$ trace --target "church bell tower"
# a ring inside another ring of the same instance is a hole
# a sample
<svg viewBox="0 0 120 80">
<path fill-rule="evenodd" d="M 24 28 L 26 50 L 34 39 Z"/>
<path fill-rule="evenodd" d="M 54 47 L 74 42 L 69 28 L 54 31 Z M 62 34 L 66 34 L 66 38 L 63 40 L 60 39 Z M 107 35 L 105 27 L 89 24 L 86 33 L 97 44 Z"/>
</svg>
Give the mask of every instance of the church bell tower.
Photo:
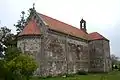
<svg viewBox="0 0 120 80">
<path fill-rule="evenodd" d="M 86 21 L 82 19 L 81 18 L 80 25 L 80 29 L 85 32 L 87 33 L 86 25 Z"/>
</svg>

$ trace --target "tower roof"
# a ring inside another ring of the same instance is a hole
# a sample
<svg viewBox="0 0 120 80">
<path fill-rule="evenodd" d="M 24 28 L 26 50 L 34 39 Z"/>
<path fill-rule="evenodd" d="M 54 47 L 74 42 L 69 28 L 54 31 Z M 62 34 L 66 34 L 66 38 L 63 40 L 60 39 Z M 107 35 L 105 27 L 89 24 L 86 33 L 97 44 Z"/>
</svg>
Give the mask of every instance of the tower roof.
<svg viewBox="0 0 120 80">
<path fill-rule="evenodd" d="M 23 30 L 19 35 L 19 36 L 32 35 L 40 35 L 40 30 L 39 25 L 38 27 L 36 21 L 32 18 L 28 23 Z"/>
</svg>

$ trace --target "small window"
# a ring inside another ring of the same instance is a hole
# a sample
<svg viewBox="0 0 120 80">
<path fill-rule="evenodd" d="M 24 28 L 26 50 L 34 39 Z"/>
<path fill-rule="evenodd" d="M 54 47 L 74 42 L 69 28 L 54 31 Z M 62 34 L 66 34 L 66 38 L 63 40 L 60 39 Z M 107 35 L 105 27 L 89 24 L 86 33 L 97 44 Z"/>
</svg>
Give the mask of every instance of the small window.
<svg viewBox="0 0 120 80">
<path fill-rule="evenodd" d="M 82 28 L 84 28 L 84 23 L 82 23 Z"/>
</svg>

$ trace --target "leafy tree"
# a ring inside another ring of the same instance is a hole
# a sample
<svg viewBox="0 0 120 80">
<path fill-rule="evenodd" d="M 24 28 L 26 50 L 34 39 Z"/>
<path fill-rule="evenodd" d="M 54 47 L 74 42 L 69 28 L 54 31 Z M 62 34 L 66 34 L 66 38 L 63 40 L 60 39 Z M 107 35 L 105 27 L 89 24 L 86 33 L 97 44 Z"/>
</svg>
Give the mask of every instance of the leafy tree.
<svg viewBox="0 0 120 80">
<path fill-rule="evenodd" d="M 16 47 L 10 47 L 10 46 L 6 49 L 5 53 L 6 51 L 5 56 L 5 60 L 8 61 L 9 61 L 20 55 L 22 52 Z"/>
<path fill-rule="evenodd" d="M 111 57 L 112 65 L 114 65 L 118 63 L 118 59 L 120 58 L 112 54 Z"/>
<path fill-rule="evenodd" d="M 23 30 L 26 23 L 25 14 L 25 12 L 23 10 L 21 13 L 22 15 L 20 20 L 18 20 L 17 24 L 14 24 L 15 28 L 16 26 L 16 31 L 19 33 Z"/>
<path fill-rule="evenodd" d="M 5 63 L 6 65 L 5 60 L 0 60 L 0 80 L 4 79 L 7 72 L 7 69 L 5 67 Z"/>
<path fill-rule="evenodd" d="M 115 69 L 119 69 L 120 71 L 120 67 L 119 63 L 120 65 L 119 57 L 116 56 L 112 54 L 111 56 L 112 66 L 113 71 Z"/>
<path fill-rule="evenodd" d="M 10 29 L 5 26 L 6 27 L 1 27 L 0 30 L 1 31 L 0 38 L 1 36 L 0 40 L 3 44 L 7 46 L 14 45 L 16 46 L 17 44 L 16 36 L 15 35 L 11 33 L 11 29 Z"/>
<path fill-rule="evenodd" d="M 1 30 L 3 33 L 2 39 L 3 39 L 9 35 L 10 33 L 11 35 L 11 30 L 5 26 L 0 28 L 2 29 Z"/>
<path fill-rule="evenodd" d="M 37 67 L 37 64 L 35 60 L 32 56 L 26 55 L 20 52 L 22 51 L 19 50 L 15 47 L 8 47 L 6 51 L 6 54 L 4 60 L 0 60 L 0 66 L 1 64 L 0 69 L 1 70 L 0 73 L 3 73 L 1 74 L 0 75 L 0 79 L 3 78 L 1 79 L 10 80 L 29 80 L 30 76 L 32 76 Z"/>
<path fill-rule="evenodd" d="M 10 32 L 10 30 L 9 29 L 5 27 L 1 27 L 0 30 L 0 59 L 4 59 L 3 58 L 5 54 L 4 54 L 6 46 L 4 44 L 5 37 L 8 35 L 6 34 Z"/>
<path fill-rule="evenodd" d="M 16 57 L 12 60 L 7 63 L 7 65 L 9 69 L 9 71 L 12 71 L 14 76 L 15 75 L 16 75 L 15 79 L 17 77 L 18 80 L 18 76 L 20 80 L 24 78 L 27 78 L 25 79 L 29 80 L 30 76 L 32 76 L 34 71 L 36 70 L 37 66 L 35 60 L 31 57 L 27 55 L 21 54 L 20 55 Z"/>
<path fill-rule="evenodd" d="M 25 11 L 22 11 L 21 14 L 22 14 L 20 18 L 20 20 L 18 20 L 17 24 L 14 24 L 14 25 L 16 28 L 17 34 L 18 34 L 23 30 L 25 26 L 27 21 L 29 21 L 32 15 L 34 14 L 35 10 L 34 4 L 33 3 L 33 8 L 31 8 L 28 10 L 28 14 L 26 15 Z"/>
<path fill-rule="evenodd" d="M 4 58 L 5 59 L 0 60 L 0 80 L 2 79 L 5 80 L 27 80 L 25 79 L 29 80 L 30 76 L 32 76 L 37 67 L 37 63 L 36 62 L 32 57 L 32 56 L 27 55 L 23 54 L 20 50 L 18 50 L 16 46 L 17 40 L 17 38 L 18 34 L 16 35 L 12 34 L 10 29 L 6 27 L 1 27 L 0 30 L 0 41 L 1 41 L 6 45 L 7 45 L 8 48 L 4 51 L 6 51 Z M 22 11 L 22 16 L 20 20 L 18 21 L 17 25 L 13 25 L 16 26 L 18 32 L 19 34 L 22 31 L 25 25 L 26 21 L 25 17 L 25 13 L 26 12 Z M 29 17 L 26 19 L 29 20 Z M 11 46 L 11 45 L 15 45 L 15 46 Z"/>
</svg>

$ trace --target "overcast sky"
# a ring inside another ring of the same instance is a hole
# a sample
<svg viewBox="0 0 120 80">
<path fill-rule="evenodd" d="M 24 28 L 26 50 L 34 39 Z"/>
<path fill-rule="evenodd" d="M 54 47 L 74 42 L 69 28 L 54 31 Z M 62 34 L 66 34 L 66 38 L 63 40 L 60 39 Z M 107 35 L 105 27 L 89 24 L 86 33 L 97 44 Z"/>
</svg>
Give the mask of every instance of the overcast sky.
<svg viewBox="0 0 120 80">
<path fill-rule="evenodd" d="M 120 43 L 119 40 L 120 42 L 120 0 L 0 0 L 0 26 L 6 26 L 13 30 L 11 31 L 15 33 L 15 27 L 12 25 L 15 24 L 20 18 L 20 14 L 23 10 L 27 12 L 28 9 L 32 7 L 33 2 L 35 3 L 35 7 L 37 11 L 38 12 L 44 14 L 62 21 L 66 23 L 70 24 L 79 28 L 79 22 L 81 19 L 82 18 L 86 20 L 87 24 L 87 31 L 90 32 L 98 32 L 103 35 L 110 40 L 111 50 L 111 54 L 116 54 L 114 55 L 120 56 L 120 51 L 119 47 Z"/>
</svg>

